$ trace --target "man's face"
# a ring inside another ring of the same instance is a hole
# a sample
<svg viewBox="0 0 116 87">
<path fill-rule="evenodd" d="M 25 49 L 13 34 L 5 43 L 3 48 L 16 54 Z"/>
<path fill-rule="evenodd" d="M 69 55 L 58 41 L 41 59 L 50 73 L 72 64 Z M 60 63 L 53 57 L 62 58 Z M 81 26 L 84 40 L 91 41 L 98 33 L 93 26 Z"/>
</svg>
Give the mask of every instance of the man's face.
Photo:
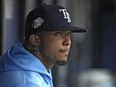
<svg viewBox="0 0 116 87">
<path fill-rule="evenodd" d="M 64 65 L 67 61 L 67 59 L 69 52 L 71 44 L 70 33 L 72 32 L 68 31 L 51 31 L 53 32 L 49 31 L 51 32 L 46 32 L 42 33 L 45 35 L 42 35 L 40 47 L 40 52 L 44 59 L 51 63 L 60 65 Z"/>
</svg>

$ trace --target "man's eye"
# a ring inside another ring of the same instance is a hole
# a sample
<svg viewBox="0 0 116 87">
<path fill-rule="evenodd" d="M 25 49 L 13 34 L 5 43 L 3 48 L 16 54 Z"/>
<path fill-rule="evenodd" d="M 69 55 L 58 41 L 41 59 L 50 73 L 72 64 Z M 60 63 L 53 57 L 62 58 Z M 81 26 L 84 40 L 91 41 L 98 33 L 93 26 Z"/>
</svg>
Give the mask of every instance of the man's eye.
<svg viewBox="0 0 116 87">
<path fill-rule="evenodd" d="M 71 34 L 71 32 L 68 32 L 67 35 L 70 36 Z"/>
<path fill-rule="evenodd" d="M 57 36 L 59 36 L 63 33 L 59 32 L 56 32 L 55 35 Z"/>
</svg>

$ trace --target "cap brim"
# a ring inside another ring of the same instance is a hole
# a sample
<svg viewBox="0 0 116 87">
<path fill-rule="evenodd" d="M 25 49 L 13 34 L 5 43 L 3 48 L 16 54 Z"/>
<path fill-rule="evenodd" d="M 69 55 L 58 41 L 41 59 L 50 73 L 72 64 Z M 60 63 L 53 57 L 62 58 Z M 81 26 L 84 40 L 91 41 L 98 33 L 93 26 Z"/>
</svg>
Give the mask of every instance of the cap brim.
<svg viewBox="0 0 116 87">
<path fill-rule="evenodd" d="M 69 27 L 56 27 L 58 28 L 54 27 L 50 28 L 49 29 L 47 28 L 43 28 L 45 29 L 42 28 L 37 30 L 42 31 L 71 31 L 73 33 L 82 33 L 87 32 L 87 30 L 79 27 L 69 26 L 71 27 L 67 26 Z"/>
<path fill-rule="evenodd" d="M 51 28 L 48 30 L 49 29 L 43 31 L 67 31 L 65 30 L 70 31 L 74 33 L 82 33 L 87 32 L 87 30 L 79 27 L 75 27 L 71 26 L 69 27 L 65 27 L 55 28 Z"/>
<path fill-rule="evenodd" d="M 70 28 L 71 32 L 83 33 L 88 31 L 87 30 L 79 27 L 75 27 L 71 26 Z"/>
</svg>

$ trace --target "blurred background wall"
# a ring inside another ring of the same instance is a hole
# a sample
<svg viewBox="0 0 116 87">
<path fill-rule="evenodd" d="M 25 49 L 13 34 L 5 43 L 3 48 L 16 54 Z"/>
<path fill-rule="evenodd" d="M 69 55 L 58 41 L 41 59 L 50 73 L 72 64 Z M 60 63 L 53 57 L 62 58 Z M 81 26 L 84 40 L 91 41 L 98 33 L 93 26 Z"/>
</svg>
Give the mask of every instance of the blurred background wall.
<svg viewBox="0 0 116 87">
<path fill-rule="evenodd" d="M 69 57 L 69 60 L 66 66 L 54 66 L 53 69 L 54 83 L 55 87 L 114 87 L 116 86 L 110 84 L 115 84 L 116 68 L 116 1 L 114 0 L 0 0 L 0 30 L 0 55 L 3 55 L 6 50 L 12 46 L 14 44 L 19 41 L 23 41 L 24 37 L 24 24 L 25 18 L 28 12 L 39 5 L 44 3 L 49 4 L 58 4 L 63 6 L 67 9 L 71 16 L 72 20 L 72 25 L 73 25 L 84 28 L 88 30 L 88 32 L 83 34 L 80 33 L 76 34 L 72 34 L 72 46 Z M 110 85 L 104 86 L 103 85 L 103 84 L 99 82 L 98 83 L 96 79 L 101 78 L 99 77 L 100 75 L 104 84 L 106 84 L 108 80 Z M 100 86 L 95 86 L 95 82 L 99 85 Z M 96 77 L 92 78 L 94 77 L 92 76 L 98 76 Z M 93 83 L 92 81 L 96 80 Z M 85 84 L 86 85 L 81 85 L 81 84 Z M 94 85 L 90 85 L 93 84 L 94 83 Z M 105 80 L 108 79 L 107 81 Z"/>
</svg>

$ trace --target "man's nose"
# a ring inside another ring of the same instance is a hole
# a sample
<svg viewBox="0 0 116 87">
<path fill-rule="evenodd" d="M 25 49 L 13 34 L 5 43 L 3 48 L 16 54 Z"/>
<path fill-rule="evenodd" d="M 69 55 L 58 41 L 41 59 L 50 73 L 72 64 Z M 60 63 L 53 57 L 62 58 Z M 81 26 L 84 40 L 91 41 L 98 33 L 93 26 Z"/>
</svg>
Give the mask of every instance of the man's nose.
<svg viewBox="0 0 116 87">
<path fill-rule="evenodd" d="M 64 36 L 64 40 L 63 45 L 66 46 L 70 46 L 71 44 L 71 37 L 69 36 Z"/>
</svg>

